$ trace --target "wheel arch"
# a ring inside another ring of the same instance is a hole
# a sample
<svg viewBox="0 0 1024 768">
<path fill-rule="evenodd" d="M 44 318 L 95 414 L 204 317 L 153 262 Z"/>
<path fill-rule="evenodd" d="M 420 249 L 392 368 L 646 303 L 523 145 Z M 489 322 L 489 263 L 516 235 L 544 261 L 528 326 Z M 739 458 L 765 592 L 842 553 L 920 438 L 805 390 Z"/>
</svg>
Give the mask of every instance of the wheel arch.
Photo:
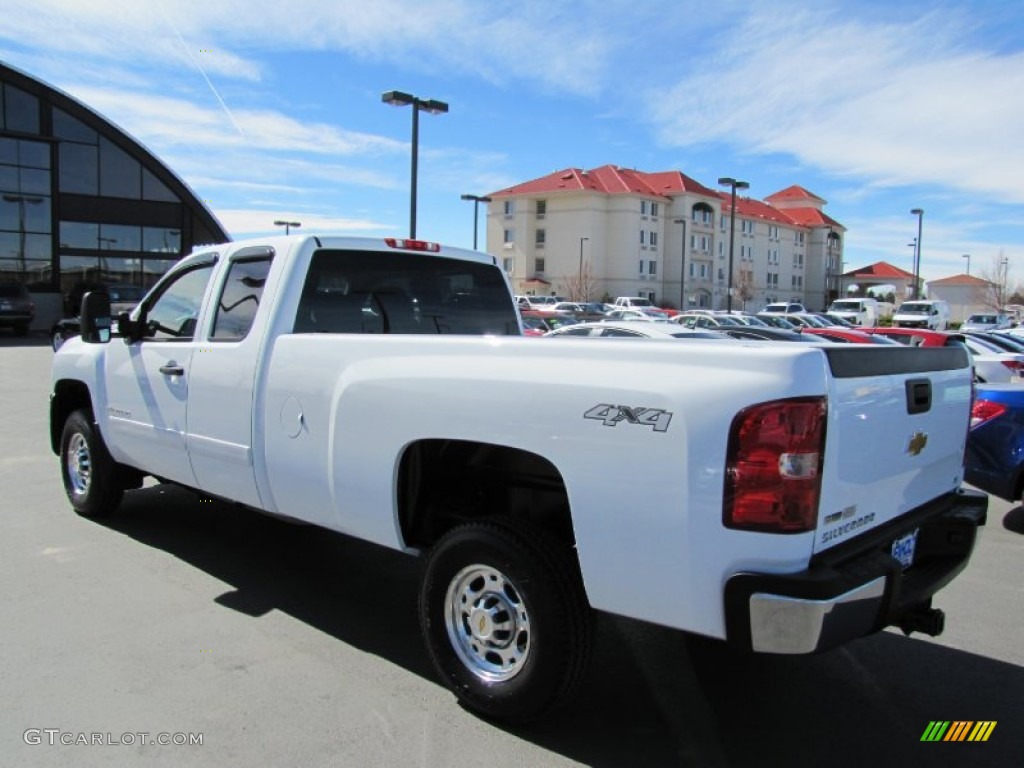
<svg viewBox="0 0 1024 768">
<path fill-rule="evenodd" d="M 56 382 L 50 401 L 50 437 L 51 449 L 55 455 L 59 455 L 62 430 L 67 419 L 74 411 L 82 408 L 93 409 L 93 405 L 89 388 L 84 382 L 71 379 L 65 379 Z"/>
<path fill-rule="evenodd" d="M 523 449 L 475 441 L 440 439 L 425 439 L 410 444 L 403 453 L 397 475 L 397 499 L 400 531 L 405 545 L 420 548 L 429 547 L 453 527 L 469 521 L 499 515 L 539 525 L 554 535 L 559 542 L 572 547 L 575 541 L 567 489 L 561 473 L 549 459 Z"/>
</svg>

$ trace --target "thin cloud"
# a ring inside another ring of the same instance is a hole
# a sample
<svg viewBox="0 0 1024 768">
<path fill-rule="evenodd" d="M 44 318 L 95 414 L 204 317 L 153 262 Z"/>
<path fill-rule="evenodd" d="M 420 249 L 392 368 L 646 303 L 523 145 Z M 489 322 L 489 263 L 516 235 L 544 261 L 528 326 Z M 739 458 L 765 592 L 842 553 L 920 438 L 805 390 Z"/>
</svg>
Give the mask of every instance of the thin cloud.
<svg viewBox="0 0 1024 768">
<path fill-rule="evenodd" d="M 265 234 L 277 230 L 272 223 L 276 220 L 300 221 L 302 232 L 354 234 L 372 234 L 396 230 L 394 225 L 367 219 L 358 219 L 286 209 L 215 209 L 214 213 L 234 239 L 238 239 L 248 236 Z"/>
<path fill-rule="evenodd" d="M 709 70 L 683 77 L 652 114 L 664 142 L 673 146 L 725 141 L 751 153 L 784 153 L 830 173 L 863 179 L 883 186 L 928 183 L 977 192 L 998 194 L 1016 202 L 1024 202 L 1024 193 L 1015 170 L 1024 164 L 1024 148 L 1016 134 L 1024 119 L 1024 102 L 1017 96 L 1024 88 L 1024 55 L 965 49 L 960 18 L 935 13 L 908 24 L 851 21 L 826 12 L 810 11 L 781 18 L 759 14 L 750 17 Z"/>
</svg>

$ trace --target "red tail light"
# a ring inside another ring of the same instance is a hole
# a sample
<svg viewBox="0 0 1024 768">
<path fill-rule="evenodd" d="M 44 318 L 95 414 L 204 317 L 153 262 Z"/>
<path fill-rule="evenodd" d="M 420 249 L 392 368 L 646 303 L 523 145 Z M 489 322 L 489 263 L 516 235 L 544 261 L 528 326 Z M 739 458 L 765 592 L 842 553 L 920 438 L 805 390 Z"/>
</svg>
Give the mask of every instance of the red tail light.
<svg viewBox="0 0 1024 768">
<path fill-rule="evenodd" d="M 734 418 L 729 435 L 724 494 L 723 521 L 726 527 L 782 533 L 798 533 L 813 530 L 816 526 L 820 492 L 827 407 L 824 398 L 797 398 L 760 404 L 743 410 Z"/>
<path fill-rule="evenodd" d="M 1002 364 L 1018 375 L 1022 375 L 1024 372 L 1024 362 L 1017 360 L 1002 360 Z"/>
<path fill-rule="evenodd" d="M 993 419 L 1005 413 L 1008 407 L 1000 403 L 983 399 L 976 399 L 972 407 L 970 426 L 972 429 Z"/>
<path fill-rule="evenodd" d="M 419 240 L 406 239 L 386 238 L 385 242 L 389 247 L 417 251 L 436 253 L 440 251 L 440 245 L 437 243 Z"/>
</svg>

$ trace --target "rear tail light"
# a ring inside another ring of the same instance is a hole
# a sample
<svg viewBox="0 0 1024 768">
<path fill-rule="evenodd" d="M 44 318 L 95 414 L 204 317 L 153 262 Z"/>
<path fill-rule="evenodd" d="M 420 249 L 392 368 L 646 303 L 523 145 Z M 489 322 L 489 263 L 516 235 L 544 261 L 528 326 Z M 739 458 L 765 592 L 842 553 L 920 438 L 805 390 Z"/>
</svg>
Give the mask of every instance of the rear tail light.
<svg viewBox="0 0 1024 768">
<path fill-rule="evenodd" d="M 1008 368 L 1014 373 L 1018 375 L 1024 375 L 1024 362 L 1017 360 L 1002 360 L 1002 364 Z"/>
<path fill-rule="evenodd" d="M 408 239 L 386 238 L 385 242 L 389 247 L 407 250 L 436 253 L 440 251 L 440 245 L 437 243 L 419 240 Z"/>
<path fill-rule="evenodd" d="M 723 508 L 723 522 L 726 527 L 780 533 L 799 533 L 813 530 L 817 524 L 827 409 L 825 399 L 816 397 L 781 400 L 760 404 L 743 410 L 734 418 L 730 431 L 726 468 Z"/>
<path fill-rule="evenodd" d="M 1000 403 L 983 399 L 976 399 L 972 407 L 970 426 L 972 429 L 1000 416 L 1006 412 L 1007 407 Z"/>
</svg>

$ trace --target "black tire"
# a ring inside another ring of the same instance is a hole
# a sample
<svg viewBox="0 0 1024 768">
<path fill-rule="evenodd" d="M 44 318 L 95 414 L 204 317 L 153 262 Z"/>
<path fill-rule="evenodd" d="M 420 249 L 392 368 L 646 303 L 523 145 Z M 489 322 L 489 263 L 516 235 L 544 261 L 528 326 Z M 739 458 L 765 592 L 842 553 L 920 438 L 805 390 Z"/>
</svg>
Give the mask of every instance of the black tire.
<svg viewBox="0 0 1024 768">
<path fill-rule="evenodd" d="M 466 707 L 486 717 L 512 724 L 533 721 L 569 699 L 583 676 L 591 653 L 593 616 L 587 602 L 572 549 L 541 530 L 501 517 L 462 525 L 445 534 L 429 553 L 419 599 L 420 622 L 426 645 L 439 676 Z"/>
<path fill-rule="evenodd" d="M 61 467 L 63 484 L 69 500 L 77 513 L 87 518 L 103 518 L 114 513 L 122 500 L 124 489 L 119 466 L 111 457 L 94 422 L 91 411 L 82 408 L 70 414 L 65 423 L 61 439 Z"/>
</svg>

